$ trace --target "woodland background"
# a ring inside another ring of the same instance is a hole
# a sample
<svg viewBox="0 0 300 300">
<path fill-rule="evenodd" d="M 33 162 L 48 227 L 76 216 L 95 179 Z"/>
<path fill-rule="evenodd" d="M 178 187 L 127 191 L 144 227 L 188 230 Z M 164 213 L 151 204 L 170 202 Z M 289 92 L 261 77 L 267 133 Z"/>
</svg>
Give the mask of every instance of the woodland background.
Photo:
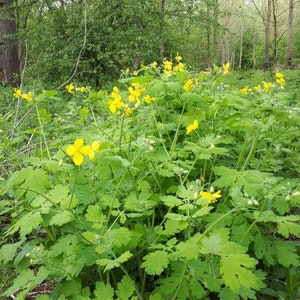
<svg viewBox="0 0 300 300">
<path fill-rule="evenodd" d="M 183 56 L 187 65 L 195 71 L 210 69 L 214 65 L 221 65 L 229 61 L 232 69 L 257 69 L 300 68 L 300 20 L 299 1 L 293 0 L 140 0 L 62 0 L 58 1 L 48 0 L 0 0 L 0 81 L 9 83 L 21 81 L 15 76 L 24 70 L 24 80 L 54 87 L 73 77 L 80 82 L 96 86 L 102 86 L 119 78 L 121 72 L 128 67 L 132 70 L 138 69 L 141 64 L 148 64 L 154 61 L 162 62 L 165 57 L 174 58 L 177 52 Z"/>
</svg>

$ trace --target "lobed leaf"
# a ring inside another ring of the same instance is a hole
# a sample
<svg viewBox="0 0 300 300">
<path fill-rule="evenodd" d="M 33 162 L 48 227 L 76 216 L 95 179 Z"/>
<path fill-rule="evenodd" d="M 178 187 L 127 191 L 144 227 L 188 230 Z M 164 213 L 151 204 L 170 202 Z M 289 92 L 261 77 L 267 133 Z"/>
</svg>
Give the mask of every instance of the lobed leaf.
<svg viewBox="0 0 300 300">
<path fill-rule="evenodd" d="M 168 265 L 169 263 L 169 259 L 168 254 L 164 251 L 156 251 L 149 254 L 144 257 L 144 261 L 141 265 L 142 268 L 145 268 L 146 273 L 150 275 L 160 275 L 163 271 Z"/>
</svg>

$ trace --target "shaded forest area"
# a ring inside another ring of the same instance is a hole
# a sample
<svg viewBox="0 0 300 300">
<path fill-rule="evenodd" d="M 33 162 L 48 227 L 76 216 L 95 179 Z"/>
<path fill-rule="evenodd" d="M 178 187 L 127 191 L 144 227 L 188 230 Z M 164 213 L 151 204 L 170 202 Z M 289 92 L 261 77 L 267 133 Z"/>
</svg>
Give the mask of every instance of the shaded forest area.
<svg viewBox="0 0 300 300">
<path fill-rule="evenodd" d="M 174 58 L 177 52 L 183 56 L 188 66 L 195 71 L 210 69 L 214 65 L 221 65 L 229 61 L 232 69 L 256 69 L 299 68 L 300 60 L 300 34 L 299 27 L 300 15 L 297 0 L 291 0 L 148 0 L 124 0 L 120 1 L 78 0 L 0 0 L 0 66 L 0 78 L 1 82 L 19 83 L 22 71 L 26 82 L 56 87 L 64 82 L 72 79 L 95 86 L 103 85 L 119 78 L 121 70 L 128 68 L 135 71 L 142 64 L 146 65 L 154 61 L 162 62 L 165 57 Z"/>
</svg>

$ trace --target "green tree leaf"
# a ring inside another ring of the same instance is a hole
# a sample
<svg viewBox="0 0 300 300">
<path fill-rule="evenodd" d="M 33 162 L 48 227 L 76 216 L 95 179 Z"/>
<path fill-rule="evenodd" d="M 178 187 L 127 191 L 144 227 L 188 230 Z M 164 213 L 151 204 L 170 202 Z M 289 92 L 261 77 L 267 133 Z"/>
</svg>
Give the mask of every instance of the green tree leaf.
<svg viewBox="0 0 300 300">
<path fill-rule="evenodd" d="M 168 266 L 169 262 L 169 258 L 167 253 L 163 251 L 156 251 L 149 254 L 144 257 L 144 261 L 141 265 L 142 268 L 145 268 L 147 274 L 152 275 L 160 275 L 167 266 Z"/>
</svg>

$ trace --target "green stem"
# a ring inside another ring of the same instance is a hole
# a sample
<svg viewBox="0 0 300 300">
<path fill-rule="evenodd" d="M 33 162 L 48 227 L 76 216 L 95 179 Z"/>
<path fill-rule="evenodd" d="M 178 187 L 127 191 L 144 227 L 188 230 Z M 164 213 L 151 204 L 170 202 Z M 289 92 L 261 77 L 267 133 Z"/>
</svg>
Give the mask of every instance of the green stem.
<svg viewBox="0 0 300 300">
<path fill-rule="evenodd" d="M 178 299 L 177 296 L 179 292 L 183 282 L 187 267 L 187 260 L 185 260 L 184 266 L 182 272 L 179 284 L 178 285 L 174 295 L 172 298 L 172 300 L 174 300 Z"/>
<path fill-rule="evenodd" d="M 40 126 L 41 133 L 44 141 L 47 153 L 49 160 L 51 160 L 51 158 L 49 150 L 47 141 L 45 135 L 41 119 L 37 105 L 35 105 L 37 114 L 38 121 Z"/>
<path fill-rule="evenodd" d="M 248 165 L 250 160 L 252 156 L 254 151 L 255 151 L 257 144 L 258 138 L 256 135 L 253 139 L 251 147 L 246 159 L 240 171 L 244 171 L 247 166 Z"/>
<path fill-rule="evenodd" d="M 180 123 L 181 125 L 181 119 L 183 115 L 185 107 L 185 105 L 183 105 L 181 113 L 179 117 L 179 118 L 175 134 L 174 139 L 173 139 L 169 154 L 169 156 L 171 156 L 175 148 L 179 133 Z"/>
<path fill-rule="evenodd" d="M 76 170 L 74 182 L 72 191 L 70 201 L 68 206 L 68 210 L 70 209 L 73 199 L 76 185 L 78 173 L 79 167 L 77 167 Z"/>
<path fill-rule="evenodd" d="M 153 107 L 151 106 L 154 119 L 154 120 L 158 134 L 162 145 L 168 157 L 170 157 L 169 152 L 166 147 L 164 141 L 163 143 L 163 138 L 159 129 L 158 126 L 157 120 L 155 114 L 153 110 Z"/>
<path fill-rule="evenodd" d="M 215 221 L 208 226 L 208 227 L 203 233 L 196 241 L 197 242 L 211 230 L 215 225 L 216 224 L 224 218 L 226 217 L 238 209 L 238 206 L 234 208 L 228 212 L 224 214 Z"/>
</svg>

